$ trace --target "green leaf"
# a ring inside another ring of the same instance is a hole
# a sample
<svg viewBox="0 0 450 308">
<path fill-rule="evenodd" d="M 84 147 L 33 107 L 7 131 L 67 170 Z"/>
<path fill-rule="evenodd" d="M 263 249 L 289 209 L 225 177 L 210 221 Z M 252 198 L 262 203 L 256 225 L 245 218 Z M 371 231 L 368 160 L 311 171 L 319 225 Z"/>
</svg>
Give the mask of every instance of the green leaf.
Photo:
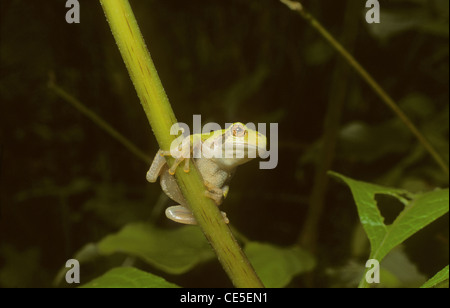
<svg viewBox="0 0 450 308">
<path fill-rule="evenodd" d="M 361 222 L 371 243 L 371 258 L 377 259 L 380 262 L 389 251 L 418 231 L 449 211 L 449 189 L 440 189 L 421 194 L 412 194 L 405 190 L 386 187 L 354 180 L 334 172 L 329 172 L 329 174 L 342 180 L 350 187 L 356 204 Z M 384 219 L 379 211 L 375 197 L 379 194 L 393 196 L 406 206 L 391 225 L 384 224 Z"/>
<path fill-rule="evenodd" d="M 434 276 L 421 286 L 421 288 L 443 287 L 444 287 L 448 288 L 449 284 L 449 266 L 448 264 L 445 268 L 440 271 Z"/>
<path fill-rule="evenodd" d="M 279 288 L 286 286 L 291 281 L 293 277 L 301 273 L 312 270 L 315 265 L 315 260 L 312 255 L 297 246 L 287 247 L 280 247 L 266 243 L 254 242 L 250 242 L 245 245 L 244 250 L 249 260 L 263 283 L 266 287 Z"/>
<path fill-rule="evenodd" d="M 118 268 L 114 268 L 110 270 L 103 275 L 80 287 L 83 288 L 177 288 L 178 286 L 172 283 L 167 282 L 166 280 L 158 276 L 139 270 L 135 268 L 127 267 L 120 267 Z"/>
<path fill-rule="evenodd" d="M 204 237 L 199 228 L 191 226 L 186 226 L 178 228 L 174 230 L 165 230 L 143 223 L 133 223 L 127 225 L 120 231 L 116 234 L 108 236 L 101 240 L 98 244 L 98 249 L 100 254 L 107 255 L 120 252 L 138 257 L 156 268 L 171 274 L 181 274 L 186 272 L 192 268 L 197 264 L 213 258 L 214 254 Z"/>
</svg>

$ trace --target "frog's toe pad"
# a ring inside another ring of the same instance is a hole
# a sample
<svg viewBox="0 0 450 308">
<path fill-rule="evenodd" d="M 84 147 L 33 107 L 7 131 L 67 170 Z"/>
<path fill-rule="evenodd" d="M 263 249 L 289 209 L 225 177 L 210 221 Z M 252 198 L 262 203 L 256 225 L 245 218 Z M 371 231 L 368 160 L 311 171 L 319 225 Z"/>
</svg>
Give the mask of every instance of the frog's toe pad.
<svg viewBox="0 0 450 308">
<path fill-rule="evenodd" d="M 229 224 L 229 220 L 226 213 L 222 211 L 221 212 L 221 213 L 226 224 Z"/>
</svg>

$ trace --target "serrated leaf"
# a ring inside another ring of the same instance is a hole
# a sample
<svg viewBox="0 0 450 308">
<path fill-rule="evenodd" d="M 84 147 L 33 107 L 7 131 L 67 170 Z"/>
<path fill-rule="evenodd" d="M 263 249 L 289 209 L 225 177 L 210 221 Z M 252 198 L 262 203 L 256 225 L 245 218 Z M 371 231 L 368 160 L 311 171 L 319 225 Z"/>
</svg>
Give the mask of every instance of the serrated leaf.
<svg viewBox="0 0 450 308">
<path fill-rule="evenodd" d="M 103 275 L 80 287 L 83 288 L 177 288 L 178 286 L 172 283 L 168 282 L 164 279 L 158 276 L 130 267 L 120 267 L 118 268 L 114 268 L 110 270 Z"/>
<path fill-rule="evenodd" d="M 344 181 L 350 188 L 357 206 L 359 217 L 369 239 L 371 244 L 371 258 L 377 259 L 380 262 L 389 251 L 418 231 L 449 211 L 449 189 L 441 189 L 421 194 L 412 194 L 405 190 L 386 187 L 354 180 L 337 173 L 329 172 L 332 175 Z M 394 197 L 404 204 L 405 208 L 397 217 L 391 225 L 384 224 L 384 219 L 379 211 L 375 197 L 378 194 L 388 195 Z"/>
<path fill-rule="evenodd" d="M 108 236 L 101 240 L 98 244 L 98 250 L 100 254 L 107 255 L 120 252 L 135 256 L 140 258 L 154 267 L 171 274 L 181 274 L 186 272 L 198 264 L 214 257 L 214 254 L 199 228 L 188 226 L 181 227 L 174 230 L 165 230 L 143 223 L 133 223 L 127 225 L 120 231 L 116 234 Z"/>
<path fill-rule="evenodd" d="M 244 250 L 249 260 L 263 283 L 266 287 L 279 288 L 286 286 L 291 281 L 293 277 L 301 273 L 309 271 L 313 269 L 315 265 L 315 260 L 312 255 L 297 246 L 287 247 L 281 247 L 266 243 L 254 242 L 248 242 L 245 246 Z"/>
<path fill-rule="evenodd" d="M 442 287 L 447 287 L 448 289 L 449 283 L 449 266 L 448 264 L 445 268 L 440 271 L 430 279 L 424 284 L 420 287 L 423 288 Z"/>
</svg>

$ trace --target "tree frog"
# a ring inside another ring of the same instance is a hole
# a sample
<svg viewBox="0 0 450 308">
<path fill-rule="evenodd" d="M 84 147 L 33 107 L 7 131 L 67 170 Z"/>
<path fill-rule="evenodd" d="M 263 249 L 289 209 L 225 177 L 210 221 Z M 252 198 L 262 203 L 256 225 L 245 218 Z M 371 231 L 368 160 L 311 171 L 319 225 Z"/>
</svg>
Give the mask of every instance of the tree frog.
<svg viewBox="0 0 450 308">
<path fill-rule="evenodd" d="M 186 224 L 197 224 L 196 220 L 191 212 L 174 176 L 176 168 L 184 161 L 184 171 L 189 173 L 189 161 L 192 153 L 194 153 L 193 161 L 201 175 L 206 188 L 205 195 L 213 200 L 217 206 L 221 205 L 229 190 L 229 182 L 237 166 L 241 165 L 266 152 L 267 137 L 255 130 L 250 129 L 242 123 L 236 122 L 226 129 L 216 131 L 206 134 L 196 134 L 185 137 L 178 148 L 181 154 L 169 169 L 164 156 L 172 156 L 169 151 L 158 151 L 146 175 L 147 181 L 154 183 L 160 175 L 161 188 L 167 196 L 180 204 L 166 209 L 165 213 L 168 218 L 176 222 Z M 221 212 L 225 222 L 230 223 L 225 212 Z M 195 154 L 197 150 L 201 150 L 201 156 Z"/>
</svg>

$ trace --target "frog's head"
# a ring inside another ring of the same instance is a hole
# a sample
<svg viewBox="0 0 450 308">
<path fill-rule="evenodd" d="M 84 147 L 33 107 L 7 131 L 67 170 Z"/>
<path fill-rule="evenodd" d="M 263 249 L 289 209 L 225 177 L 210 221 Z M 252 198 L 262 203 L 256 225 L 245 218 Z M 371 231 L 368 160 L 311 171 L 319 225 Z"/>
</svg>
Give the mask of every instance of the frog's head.
<svg viewBox="0 0 450 308">
<path fill-rule="evenodd" d="M 237 166 L 245 163 L 252 159 L 265 153 L 266 149 L 267 140 L 265 136 L 257 131 L 247 127 L 247 126 L 240 122 L 236 122 L 226 129 L 222 131 L 221 138 L 222 145 L 221 150 L 220 157 L 216 156 L 214 160 L 225 168 L 234 168 Z"/>
</svg>

